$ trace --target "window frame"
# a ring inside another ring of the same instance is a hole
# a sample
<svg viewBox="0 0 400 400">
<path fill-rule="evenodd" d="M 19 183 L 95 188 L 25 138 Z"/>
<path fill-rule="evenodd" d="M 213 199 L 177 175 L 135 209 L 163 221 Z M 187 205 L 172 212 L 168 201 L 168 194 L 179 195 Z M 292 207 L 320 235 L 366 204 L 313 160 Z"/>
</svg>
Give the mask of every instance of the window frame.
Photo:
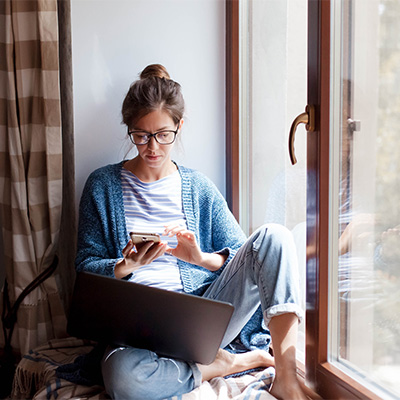
<svg viewBox="0 0 400 400">
<path fill-rule="evenodd" d="M 239 134 L 240 118 L 239 89 L 239 67 L 240 63 L 239 54 L 239 0 L 225 0 L 226 27 L 226 124 L 226 198 L 229 208 L 239 222 L 239 192 L 240 188 L 239 183 L 239 143 L 240 139 Z"/>
<path fill-rule="evenodd" d="M 331 0 L 308 0 L 308 21 L 314 21 L 308 25 L 308 103 L 316 106 L 316 130 L 307 135 L 307 180 L 308 184 L 307 199 L 307 234 L 306 355 L 305 371 L 299 366 L 299 374 L 305 377 L 307 384 L 325 398 L 368 399 L 381 399 L 378 395 L 355 380 L 328 361 L 329 253 L 330 216 L 329 211 L 330 198 L 329 173 L 330 127 L 330 70 Z M 239 184 L 240 168 L 239 129 L 240 123 L 239 90 L 240 54 L 239 50 L 240 4 L 239 0 L 226 0 L 226 175 L 226 196 L 228 204 L 235 217 L 240 221 L 240 188 Z"/>
</svg>

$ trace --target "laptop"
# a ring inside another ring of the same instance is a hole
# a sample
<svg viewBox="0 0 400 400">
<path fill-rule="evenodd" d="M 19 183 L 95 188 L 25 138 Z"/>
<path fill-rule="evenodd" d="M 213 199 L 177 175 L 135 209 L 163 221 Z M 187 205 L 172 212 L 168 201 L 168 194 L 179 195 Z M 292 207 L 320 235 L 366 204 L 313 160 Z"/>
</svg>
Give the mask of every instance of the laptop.
<svg viewBox="0 0 400 400">
<path fill-rule="evenodd" d="M 72 336 L 118 346 L 129 346 L 151 350 L 160 355 L 209 365 L 215 358 L 232 315 L 234 307 L 230 304 L 180 292 L 175 292 L 87 272 L 79 272 L 77 275 L 68 320 L 67 331 Z"/>
</svg>

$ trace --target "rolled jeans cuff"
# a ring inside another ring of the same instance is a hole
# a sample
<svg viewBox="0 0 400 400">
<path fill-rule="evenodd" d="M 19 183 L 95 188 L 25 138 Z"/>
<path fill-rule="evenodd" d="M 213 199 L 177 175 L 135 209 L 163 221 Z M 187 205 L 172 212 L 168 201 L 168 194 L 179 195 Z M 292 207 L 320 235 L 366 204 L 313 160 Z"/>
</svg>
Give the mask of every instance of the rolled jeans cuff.
<svg viewBox="0 0 400 400">
<path fill-rule="evenodd" d="M 194 389 L 200 386 L 202 382 L 202 375 L 196 363 L 191 362 L 187 362 L 190 367 L 193 373 L 193 389 Z"/>
<path fill-rule="evenodd" d="M 279 304 L 271 307 L 264 311 L 264 320 L 267 327 L 268 327 L 271 320 L 274 317 L 285 314 L 292 313 L 296 315 L 299 321 L 299 323 L 301 323 L 304 317 L 304 312 L 302 308 L 297 304 L 293 303 L 287 303 L 283 304 Z"/>
</svg>

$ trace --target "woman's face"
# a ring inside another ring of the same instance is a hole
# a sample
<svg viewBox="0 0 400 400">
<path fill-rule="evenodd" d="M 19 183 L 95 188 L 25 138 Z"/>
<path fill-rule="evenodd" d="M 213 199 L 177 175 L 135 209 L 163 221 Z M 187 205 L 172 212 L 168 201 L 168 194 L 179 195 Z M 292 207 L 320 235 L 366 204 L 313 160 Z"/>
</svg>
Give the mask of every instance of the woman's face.
<svg viewBox="0 0 400 400">
<path fill-rule="evenodd" d="M 175 143 L 169 144 L 159 144 L 155 139 L 155 137 L 151 137 L 150 141 L 146 144 L 136 146 L 138 151 L 141 164 L 150 168 L 161 169 L 164 167 L 170 167 L 170 153 Z M 130 126 L 129 130 L 141 131 L 152 134 L 166 130 L 171 130 L 175 131 L 178 127 L 166 111 L 159 109 L 148 114 L 141 118 L 134 126 Z M 179 130 L 183 122 L 182 119 L 179 124 Z"/>
</svg>

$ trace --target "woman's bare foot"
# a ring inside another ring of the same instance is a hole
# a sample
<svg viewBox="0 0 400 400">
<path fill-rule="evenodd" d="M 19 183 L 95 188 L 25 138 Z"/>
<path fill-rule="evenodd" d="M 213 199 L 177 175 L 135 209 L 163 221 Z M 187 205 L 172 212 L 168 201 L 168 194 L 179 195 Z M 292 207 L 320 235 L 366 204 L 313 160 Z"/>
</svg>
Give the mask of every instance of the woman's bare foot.
<svg viewBox="0 0 400 400">
<path fill-rule="evenodd" d="M 284 400 L 291 399 L 295 400 L 314 399 L 312 400 L 323 399 L 311 389 L 306 386 L 297 376 L 294 377 L 286 376 L 281 379 L 277 376 L 276 377 L 271 388 L 270 392 L 274 397 L 278 399 Z"/>
<path fill-rule="evenodd" d="M 213 363 L 209 364 L 210 365 L 197 364 L 202 374 L 202 381 L 207 381 L 215 377 L 221 377 L 255 368 L 260 367 L 265 367 L 274 366 L 274 359 L 268 352 L 261 350 L 256 350 L 244 353 L 234 354 L 220 348 Z"/>
</svg>

